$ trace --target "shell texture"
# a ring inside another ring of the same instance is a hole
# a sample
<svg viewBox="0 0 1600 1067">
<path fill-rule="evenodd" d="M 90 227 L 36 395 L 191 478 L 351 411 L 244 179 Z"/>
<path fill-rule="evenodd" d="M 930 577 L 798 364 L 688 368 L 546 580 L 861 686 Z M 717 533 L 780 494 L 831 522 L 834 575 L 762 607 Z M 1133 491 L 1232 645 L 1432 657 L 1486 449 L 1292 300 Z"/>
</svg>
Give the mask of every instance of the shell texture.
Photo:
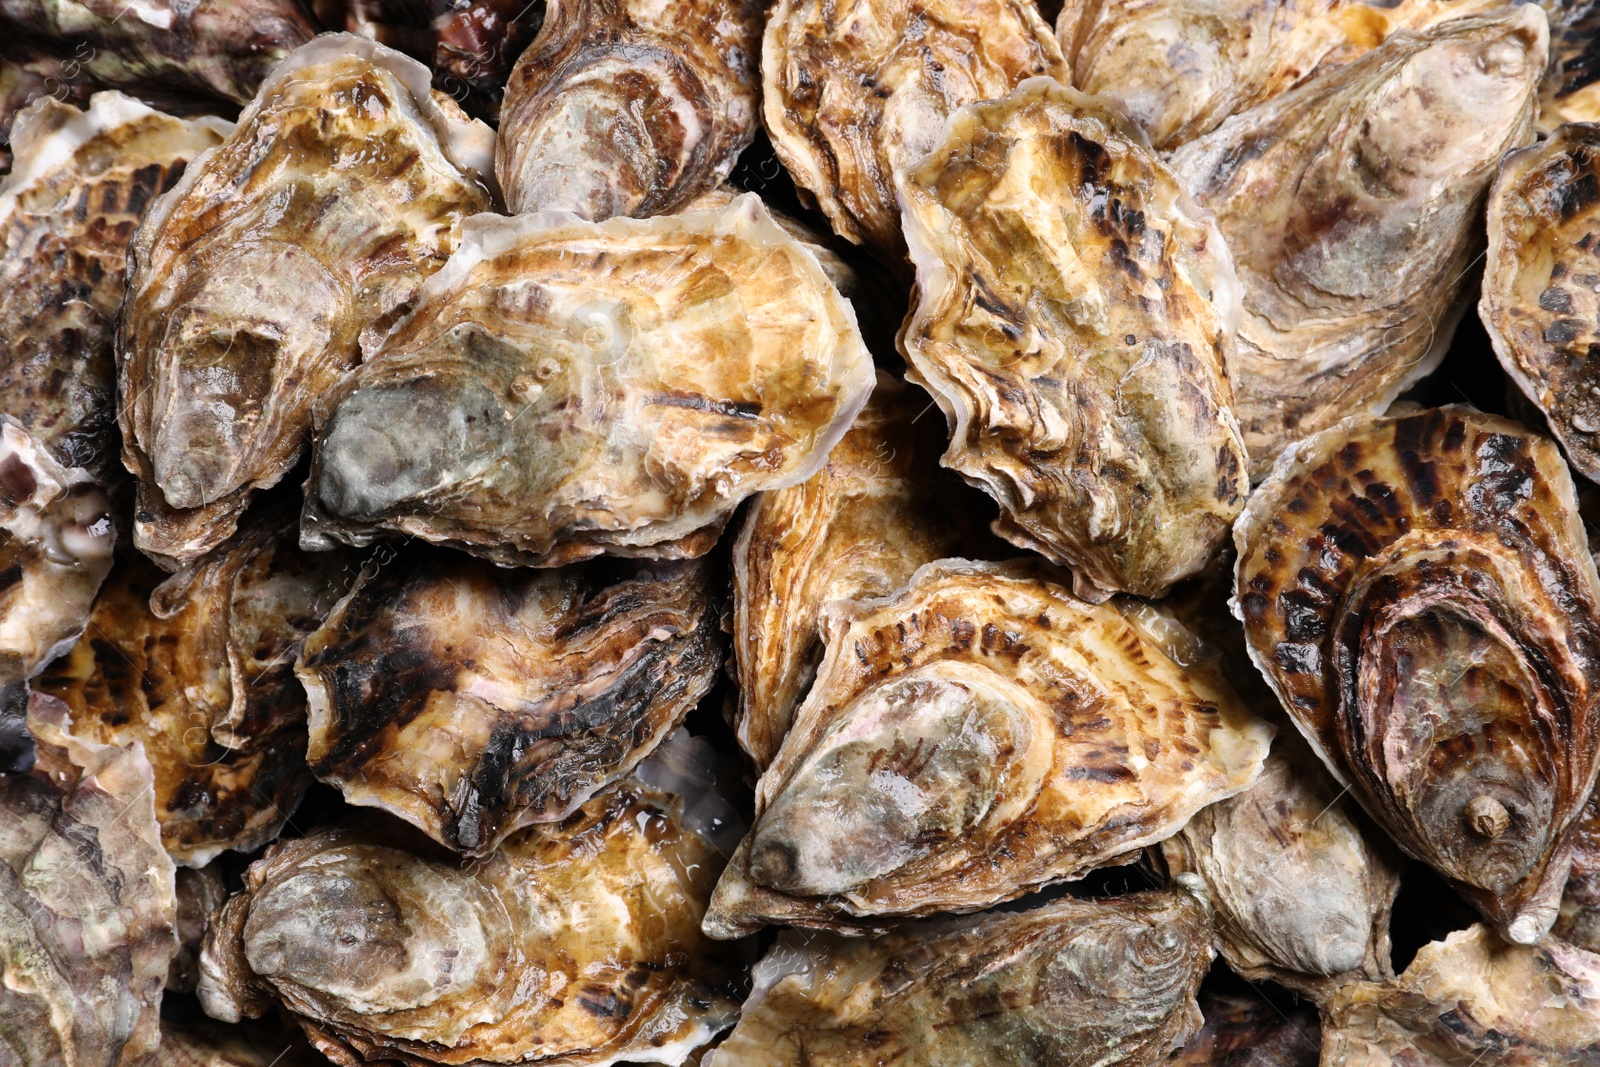
<svg viewBox="0 0 1600 1067">
<path fill-rule="evenodd" d="M 165 990 L 182 993 L 193 993 L 197 987 L 199 974 L 199 957 L 212 916 L 221 908 L 228 894 L 219 863 L 200 868 L 179 866 L 175 872 L 176 918 L 175 930 L 178 941 L 178 951 L 171 962 L 165 982 Z M 164 1028 L 163 1043 L 168 1039 Z"/>
<path fill-rule="evenodd" d="M 1205 1024 L 1176 1057 L 1169 1061 L 1169 1067 L 1317 1067 L 1320 1056 L 1320 1027 L 1317 1012 L 1304 1003 L 1285 1009 L 1263 998 L 1258 992 L 1233 993 L 1202 989 L 1198 1000 Z"/>
<path fill-rule="evenodd" d="M 1593 0 L 1537 0 L 1549 16 L 1553 56 L 1552 69 L 1548 72 L 1540 91 L 1539 124 L 1541 132 L 1550 132 L 1563 123 L 1592 122 L 1600 118 L 1600 48 L 1600 5 Z"/>
<path fill-rule="evenodd" d="M 328 1060 L 314 1051 L 300 1033 L 270 1024 L 242 1024 L 230 1026 L 207 1020 L 193 1023 L 162 1022 L 161 1043 L 152 1067 L 327 1067 Z"/>
<path fill-rule="evenodd" d="M 1580 817 L 1574 835 L 1573 860 L 1554 933 L 1564 940 L 1588 951 L 1600 953 L 1600 796 L 1592 793 Z"/>
</svg>

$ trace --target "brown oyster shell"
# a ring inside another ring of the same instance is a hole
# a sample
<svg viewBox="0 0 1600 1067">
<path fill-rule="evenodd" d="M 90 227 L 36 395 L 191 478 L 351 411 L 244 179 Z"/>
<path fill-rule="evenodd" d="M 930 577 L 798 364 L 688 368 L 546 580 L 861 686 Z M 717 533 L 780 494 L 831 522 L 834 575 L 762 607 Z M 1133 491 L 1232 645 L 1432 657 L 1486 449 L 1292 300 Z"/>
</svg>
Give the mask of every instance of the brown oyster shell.
<svg viewBox="0 0 1600 1067">
<path fill-rule="evenodd" d="M 1600 4 L 1593 0 L 1536 0 L 1549 16 L 1553 59 L 1552 66 L 1541 86 L 1538 124 L 1542 132 L 1549 132 L 1564 123 L 1600 121 L 1600 12 Z"/>
<path fill-rule="evenodd" d="M 1213 210 L 1232 253 L 1244 295 L 1234 383 L 1236 408 L 1257 481 L 1287 445 L 1353 415 L 1380 415 L 1397 395 L 1438 366 L 1469 296 L 1464 285 L 1481 247 L 1475 220 L 1501 154 L 1531 138 L 1531 118 L 1547 49 L 1546 21 L 1538 6 L 1526 5 L 1488 17 L 1455 19 L 1422 34 L 1400 31 L 1360 59 L 1236 116 L 1168 157 L 1200 204 Z"/>
<path fill-rule="evenodd" d="M 378 351 L 321 402 L 301 538 L 305 544 L 364 543 L 389 530 L 510 564 L 557 565 L 602 553 L 660 558 L 702 555 L 745 496 L 801 482 L 819 469 L 870 393 L 874 373 L 849 304 L 835 291 L 812 254 L 775 224 L 756 196 L 747 194 L 722 211 L 589 223 L 556 213 L 468 220 L 462 249 L 424 286 L 417 310 L 389 334 Z"/>
<path fill-rule="evenodd" d="M 645 217 L 672 212 L 723 181 L 756 131 L 761 4 L 756 0 L 549 0 L 539 34 L 511 71 L 503 105 L 495 169 L 512 213 L 562 209 L 594 222 L 617 216 Z"/>
<path fill-rule="evenodd" d="M 71 736 L 66 709 L 58 702 L 36 693 L 30 704 L 29 723 L 38 745 L 39 771 L 33 774 L 0 773 L 0 972 L 1 1059 L 18 1067 L 142 1067 L 156 1049 L 163 982 L 177 947 L 173 865 L 161 845 L 151 797 L 152 771 L 139 748 L 86 744 Z"/>
<path fill-rule="evenodd" d="M 310 556 L 298 550 L 292 510 L 260 515 L 213 553 L 171 577 L 139 557 L 122 563 L 95 604 L 86 635 L 38 678 L 37 688 L 67 702 L 77 735 L 102 743 L 141 744 L 154 767 L 157 813 L 165 846 L 179 863 L 201 867 L 225 849 L 251 850 L 275 838 L 312 780 L 305 766 L 305 697 L 293 675 L 293 662 L 301 642 L 344 591 L 349 558 L 342 554 Z"/>
<path fill-rule="evenodd" d="M 178 186 L 157 201 L 129 250 L 131 272 L 118 342 L 123 462 L 140 478 L 134 543 L 169 570 L 201 555 L 230 535 L 255 491 L 272 485 L 293 467 L 305 446 L 312 402 L 358 360 L 360 335 L 393 321 L 408 308 L 422 279 L 440 266 L 456 246 L 461 218 L 487 208 L 492 131 L 435 100 L 426 68 L 399 53 L 351 35 L 329 34 L 304 46 L 277 67 L 226 142 L 192 162 Z"/>
<path fill-rule="evenodd" d="M 161 1042 L 152 1067 L 327 1067 L 329 1060 L 314 1051 L 301 1033 L 272 1023 L 247 1023 L 227 1025 L 208 1020 L 186 1023 L 163 1021 L 161 1028 Z"/>
<path fill-rule="evenodd" d="M 1171 618 L 1138 603 L 1098 605 L 1079 600 L 1034 564 L 945 560 L 925 565 L 896 596 L 824 607 L 825 657 L 791 730 L 757 787 L 755 825 L 734 854 L 707 911 L 706 931 L 731 938 L 773 922 L 854 932 L 881 928 L 886 918 L 983 908 L 1111 863 L 1176 832 L 1198 809 L 1245 789 L 1259 774 L 1274 729 L 1247 712 L 1209 663 L 1192 656 L 1194 639 Z"/>
<path fill-rule="evenodd" d="M 1168 1062 L 1168 1067 L 1317 1067 L 1320 1056 L 1320 1027 L 1317 1013 L 1304 1003 L 1285 1009 L 1263 998 L 1258 991 L 1222 992 L 1202 988 L 1198 1000 L 1205 1024 L 1177 1056 Z"/>
<path fill-rule="evenodd" d="M 822 657 L 820 614 L 826 602 L 886 596 L 899 591 L 921 565 L 983 545 L 983 508 L 964 498 L 961 484 L 941 475 L 933 461 L 945 444 L 940 419 L 928 413 L 921 395 L 880 371 L 874 393 L 843 439 L 833 448 L 823 469 L 796 486 L 756 496 L 733 548 L 735 673 L 739 691 L 733 719 L 738 741 L 760 770 L 774 757 Z"/>
<path fill-rule="evenodd" d="M 1594 224 L 1600 213 L 1600 125 L 1581 124 L 1561 126 L 1550 138 L 1505 156 L 1490 196 L 1488 211 L 1489 242 L 1479 312 L 1504 369 L 1544 417 L 1575 469 L 1593 480 L 1600 480 L 1600 362 L 1591 356 L 1591 346 L 1600 341 L 1596 315 L 1600 310 L 1600 259 L 1592 253 Z"/>
<path fill-rule="evenodd" d="M 1553 932 L 1566 941 L 1593 952 L 1600 952 L 1600 793 L 1591 793 L 1574 830 L 1572 865 L 1562 899 L 1559 916 Z"/>
<path fill-rule="evenodd" d="M 231 898 L 208 937 L 199 996 L 209 1015 L 231 1021 L 281 1003 L 323 1053 L 345 1067 L 374 1060 L 412 1065 L 512 1063 L 598 1065 L 624 1060 L 676 1063 L 734 1021 L 745 964 L 739 951 L 704 939 L 697 926 L 722 857 L 678 812 L 676 798 L 633 779 L 587 803 L 560 825 L 529 827 L 508 839 L 498 851 L 468 866 L 400 822 L 381 815 L 274 845 L 248 872 L 244 892 Z"/>
<path fill-rule="evenodd" d="M 96 93 L 83 111 L 47 96 L 19 116 L 11 138 L 19 162 L 0 190 L 0 408 L 26 426 L 61 465 L 89 469 L 103 486 L 111 486 L 122 474 L 116 425 L 114 330 L 123 298 L 127 244 L 153 200 L 176 184 L 187 162 L 222 140 L 232 126 L 211 116 L 187 120 L 167 116 L 117 92 Z"/>
<path fill-rule="evenodd" d="M 412 552 L 364 573 L 306 643 L 297 670 L 311 703 L 309 761 L 316 776 L 342 789 L 349 802 L 379 807 L 404 818 L 447 847 L 471 855 L 486 855 L 523 825 L 563 820 L 594 793 L 626 775 L 666 737 L 709 690 L 725 656 L 711 568 L 702 561 L 616 564 L 599 560 L 551 570 L 508 570 L 455 554 Z"/>
<path fill-rule="evenodd" d="M 1291 447 L 1253 497 L 1234 530 L 1238 546 L 1237 603 L 1253 656 L 1285 707 L 1326 764 L 1408 854 L 1431 865 L 1514 942 L 1532 943 L 1551 927 L 1569 864 L 1572 826 L 1595 780 L 1600 731 L 1595 705 L 1600 679 L 1600 582 L 1585 542 L 1572 481 L 1554 444 L 1507 420 L 1458 406 L 1374 420 L 1353 419 Z"/>
<path fill-rule="evenodd" d="M 954 114 L 940 141 L 901 181 L 906 237 L 917 272 L 917 300 L 901 333 L 901 346 L 916 375 L 945 411 L 954 438 L 943 462 L 1001 503 L 1000 536 L 1072 568 L 1078 593 L 1100 599 L 1117 590 L 1153 597 L 1202 567 L 1223 541 L 1248 492 L 1247 460 L 1233 412 L 1227 369 L 1238 293 L 1225 244 L 1141 135 L 1113 110 L 1049 79 L 1036 79 L 999 102 L 974 104 Z"/>
<path fill-rule="evenodd" d="M 199 956 L 213 915 L 220 910 L 228 895 L 222 874 L 217 863 L 201 868 L 181 866 L 176 869 L 176 932 L 179 950 L 171 962 L 165 982 L 165 988 L 173 992 L 190 993 L 196 989 L 199 976 Z M 167 1040 L 164 1029 L 163 1043 Z"/>
<path fill-rule="evenodd" d="M 1141 1067 L 1160 1063 L 1199 1028 L 1202 1020 L 1194 995 L 1213 957 L 1206 909 L 1186 892 L 1166 890 L 1100 900 L 1063 900 L 1019 913 L 995 913 L 954 921 L 909 924 L 873 941 L 786 932 L 754 970 L 755 986 L 736 1028 L 711 1057 L 714 1067 L 799 1067 L 824 1063 L 841 1067 L 906 1062 L 938 1067 L 984 1064 L 1011 1067 L 1073 1062 L 1092 1049 L 1096 1064 Z"/>
<path fill-rule="evenodd" d="M 896 186 L 899 176 L 934 146 L 949 115 L 966 104 L 1003 97 L 1027 78 L 1041 75 L 1070 80 L 1057 41 L 1030 0 L 795 0 L 779 0 L 769 15 L 762 47 L 763 117 L 777 155 L 800 189 L 812 197 L 840 236 L 897 261 L 904 251 Z"/>
<path fill-rule="evenodd" d="M 1323 1007 L 1323 1067 L 1518 1067 L 1535 1064 L 1568 1067 L 1595 1063 L 1600 1056 L 1600 958 L 1552 937 L 1533 947 L 1505 943 L 1481 924 L 1424 946 L 1401 977 L 1386 983 L 1354 982 Z"/>
</svg>

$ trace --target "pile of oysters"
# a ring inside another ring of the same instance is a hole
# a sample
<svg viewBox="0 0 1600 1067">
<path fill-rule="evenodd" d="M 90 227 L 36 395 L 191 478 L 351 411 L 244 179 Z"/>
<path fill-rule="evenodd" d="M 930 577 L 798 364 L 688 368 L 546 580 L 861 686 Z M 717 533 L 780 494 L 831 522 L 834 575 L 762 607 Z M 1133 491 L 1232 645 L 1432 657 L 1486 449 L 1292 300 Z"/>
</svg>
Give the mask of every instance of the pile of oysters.
<svg viewBox="0 0 1600 1067">
<path fill-rule="evenodd" d="M 187 0 L 183 0 L 0 0 L 0 869 L 0 1067 L 598 1067 L 626 1063 L 740 1067 L 1579 1067 L 1600 1065 L 1600 717 L 1600 451 L 1600 5 L 1593 0 Z"/>
</svg>

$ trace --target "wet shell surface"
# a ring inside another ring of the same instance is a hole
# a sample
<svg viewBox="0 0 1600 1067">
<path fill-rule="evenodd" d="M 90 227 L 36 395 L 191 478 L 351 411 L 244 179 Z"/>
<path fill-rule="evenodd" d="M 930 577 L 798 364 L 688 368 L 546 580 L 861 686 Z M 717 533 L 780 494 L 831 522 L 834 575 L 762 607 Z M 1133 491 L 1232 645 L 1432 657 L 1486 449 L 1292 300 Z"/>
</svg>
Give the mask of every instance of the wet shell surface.
<svg viewBox="0 0 1600 1067">
<path fill-rule="evenodd" d="M 991 1064 L 1002 1067 L 1071 1062 L 1091 1049 L 1104 1067 L 1145 1067 L 1163 1062 L 1202 1025 L 1194 994 L 1212 959 L 1205 908 L 1185 892 L 1169 890 L 1091 901 L 1064 900 L 1019 913 L 994 913 L 956 921 L 909 924 L 872 941 L 786 932 L 754 970 L 755 987 L 733 1032 L 710 1057 L 711 1067 L 796 1067 L 824 1063 L 840 1067 L 907 1062 L 943 1067 Z"/>
<path fill-rule="evenodd" d="M 1554 931 L 1557 936 L 1581 948 L 1600 953 L 1600 797 L 1592 792 L 1574 831 L 1573 859 L 1567 884 L 1563 893 L 1559 916 Z"/>
<path fill-rule="evenodd" d="M 870 394 L 874 372 L 851 310 L 808 250 L 776 224 L 755 196 L 746 194 L 721 211 L 590 223 L 560 213 L 469 219 L 463 249 L 424 286 L 417 308 L 320 406 L 302 537 L 311 546 L 397 533 L 458 548 L 507 564 L 556 565 L 601 554 L 666 558 L 704 555 L 738 505 L 751 493 L 794 485 L 817 471 Z"/>
<path fill-rule="evenodd" d="M 1143 605 L 1096 605 L 1077 599 L 1034 564 L 944 560 L 921 567 L 906 589 L 891 598 L 830 604 L 822 613 L 826 655 L 791 731 L 757 787 L 756 822 L 729 862 L 707 915 L 706 930 L 719 938 L 738 936 L 768 923 L 831 928 L 847 933 L 881 927 L 887 917 L 982 909 L 1052 882 L 1075 878 L 1173 834 L 1200 808 L 1244 790 L 1259 775 L 1274 729 L 1247 712 L 1211 665 L 1192 656 L 1194 639 L 1171 618 Z"/>
<path fill-rule="evenodd" d="M 488 208 L 493 133 L 432 93 L 426 68 L 399 53 L 352 35 L 317 37 L 277 67 L 226 141 L 191 164 L 178 186 L 157 201 L 130 248 L 131 277 L 117 345 L 124 464 L 140 479 L 134 533 L 136 546 L 171 570 L 203 554 L 230 534 L 254 493 L 279 481 L 305 451 L 311 404 L 358 360 L 361 334 L 394 321 L 407 309 L 422 279 L 440 267 L 458 243 L 460 219 Z"/>
<path fill-rule="evenodd" d="M 1197 200 L 1213 212 L 1230 248 L 1244 293 L 1234 385 L 1237 411 L 1256 481 L 1264 476 L 1285 446 L 1355 414 L 1380 415 L 1399 394 L 1438 366 L 1469 296 L 1470 269 L 1481 248 L 1474 221 L 1502 153 L 1530 140 L 1535 99 L 1548 47 L 1546 19 L 1531 3 L 1490 17 L 1456 19 L 1422 34 L 1399 31 L 1365 56 L 1237 116 L 1168 157 Z"/>
<path fill-rule="evenodd" d="M 1223 541 L 1248 492 L 1248 462 L 1234 415 L 1228 366 L 1239 297 L 1222 237 L 1144 140 L 1115 110 L 1048 79 L 1036 79 L 999 102 L 975 104 L 955 113 L 933 150 L 906 174 L 901 185 L 906 237 L 917 272 L 917 299 L 900 337 L 908 362 L 947 415 L 953 437 L 943 462 L 1001 503 L 997 533 L 1072 569 L 1079 594 L 1101 599 L 1118 590 L 1153 597 L 1202 567 Z"/>
<path fill-rule="evenodd" d="M 1507 420 L 1458 406 L 1371 420 L 1353 419 L 1291 447 L 1258 490 L 1235 529 L 1239 553 L 1236 596 L 1252 655 L 1301 731 L 1329 767 L 1405 852 L 1431 865 L 1513 941 L 1533 944 L 1552 926 L 1570 861 L 1573 825 L 1600 769 L 1596 694 L 1600 679 L 1600 583 L 1585 541 L 1572 481 L 1554 444 Z"/>
<path fill-rule="evenodd" d="M 761 12 L 759 0 L 549 0 L 540 33 L 511 71 L 502 112 L 496 166 L 508 207 L 515 213 L 563 209 L 595 222 L 616 216 L 646 217 L 675 211 L 724 180 L 756 130 Z"/>
</svg>

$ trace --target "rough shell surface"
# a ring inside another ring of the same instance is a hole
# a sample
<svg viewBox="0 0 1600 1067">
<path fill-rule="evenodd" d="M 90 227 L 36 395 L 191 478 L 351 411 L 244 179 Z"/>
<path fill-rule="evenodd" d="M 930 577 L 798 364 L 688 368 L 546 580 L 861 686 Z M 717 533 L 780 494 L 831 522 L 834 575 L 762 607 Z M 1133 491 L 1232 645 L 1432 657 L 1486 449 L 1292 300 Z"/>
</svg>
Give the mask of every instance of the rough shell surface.
<svg viewBox="0 0 1600 1067">
<path fill-rule="evenodd" d="M 1547 73 L 1540 91 L 1539 126 L 1542 132 L 1549 132 L 1564 123 L 1600 121 L 1600 42 L 1600 4 L 1592 0 L 1537 0 L 1549 16 L 1553 57 L 1552 69 Z"/>
<path fill-rule="evenodd" d="M 1566 941 L 1592 952 L 1600 952 L 1600 795 L 1591 794 L 1574 831 L 1573 860 L 1554 933 Z"/>
<path fill-rule="evenodd" d="M 1512 940 L 1530 944 L 1551 927 L 1570 860 L 1571 829 L 1595 779 L 1600 731 L 1595 704 L 1600 678 L 1600 583 L 1584 539 L 1571 478 L 1554 444 L 1509 421 L 1458 406 L 1374 420 L 1352 419 L 1290 448 L 1254 496 L 1238 524 L 1237 606 L 1256 662 L 1320 757 L 1406 852 L 1434 867 Z"/>
<path fill-rule="evenodd" d="M 756 0 L 549 0 L 540 33 L 511 71 L 502 112 L 496 165 L 508 207 L 515 213 L 563 209 L 595 222 L 615 216 L 645 217 L 672 212 L 723 181 L 754 134 L 757 120 L 761 4 Z"/>
<path fill-rule="evenodd" d="M 1252 991 L 1240 993 L 1202 989 L 1198 999 L 1204 1025 L 1167 1067 L 1317 1067 L 1320 1056 L 1320 1028 L 1317 1012 L 1304 1002 L 1286 1009 Z"/>
<path fill-rule="evenodd" d="M 948 416 L 953 437 L 943 462 L 1001 503 L 998 534 L 1072 568 L 1079 593 L 1100 598 L 1118 590 L 1153 597 L 1202 566 L 1222 543 L 1248 492 L 1248 462 L 1233 411 L 1228 365 L 1239 294 L 1222 237 L 1138 132 L 1111 108 L 1048 79 L 1036 79 L 999 102 L 974 104 L 954 114 L 941 138 L 901 181 L 906 237 L 917 272 L 917 298 L 900 337 L 906 359 Z"/>
<path fill-rule="evenodd" d="M 312 402 L 358 359 L 361 334 L 393 322 L 410 304 L 422 279 L 442 265 L 457 244 L 461 218 L 488 208 L 493 132 L 432 95 L 427 69 L 397 52 L 347 34 L 319 36 L 277 67 L 226 142 L 194 161 L 175 188 L 157 201 L 129 250 L 131 273 L 117 345 L 124 464 L 140 478 L 134 543 L 170 570 L 203 554 L 230 534 L 254 493 L 281 480 L 304 452 Z"/>
<path fill-rule="evenodd" d="M 327 1067 L 328 1060 L 314 1051 L 301 1033 L 270 1023 L 258 1023 L 227 1025 L 208 1020 L 187 1023 L 162 1022 L 161 1043 L 152 1067 Z"/>
<path fill-rule="evenodd" d="M 470 855 L 486 855 L 522 825 L 562 820 L 596 791 L 625 776 L 654 749 L 709 690 L 726 656 L 711 566 L 697 560 L 647 564 L 598 560 L 557 569 L 513 570 L 437 550 L 412 552 L 365 572 L 307 642 L 297 669 L 311 703 L 309 760 L 316 776 L 340 788 L 351 803 L 381 807 L 415 824 L 443 845 Z"/>
<path fill-rule="evenodd" d="M 798 483 L 818 470 L 873 388 L 873 369 L 849 304 L 839 296 L 811 253 L 775 224 L 756 196 L 746 194 L 723 211 L 590 223 L 556 213 L 468 220 L 463 248 L 424 286 L 418 308 L 320 405 L 303 532 L 305 543 L 365 542 L 384 530 L 446 544 L 510 564 L 556 565 L 604 553 L 662 558 L 702 555 L 745 496 Z"/>
<path fill-rule="evenodd" d="M 755 969 L 755 988 L 734 1031 L 711 1056 L 712 1067 L 794 1067 L 822 1063 L 840 1067 L 907 1062 L 939 1067 L 991 1064 L 1002 1067 L 1072 1062 L 1091 1050 L 1102 1067 L 1145 1067 L 1163 1062 L 1198 1029 L 1202 1021 L 1194 995 L 1212 959 L 1209 924 L 1203 905 L 1184 892 L 1167 890 L 1093 901 L 1064 900 L 1018 913 L 995 913 L 955 922 L 909 924 L 873 941 L 786 932 Z"/>
<path fill-rule="evenodd" d="M 170 965 L 165 983 L 166 990 L 182 993 L 192 993 L 196 989 L 199 976 L 199 957 L 212 916 L 221 908 L 228 894 L 219 863 L 200 868 L 179 866 L 176 871 L 176 931 L 178 950 Z M 163 1043 L 167 1040 L 164 1029 Z"/>
<path fill-rule="evenodd" d="M 1533 106 L 1547 51 L 1546 20 L 1537 5 L 1525 5 L 1490 17 L 1457 19 L 1423 34 L 1398 32 L 1365 56 L 1237 116 L 1168 157 L 1198 201 L 1213 211 L 1230 248 L 1244 293 L 1234 384 L 1237 412 L 1257 481 L 1283 448 L 1348 416 L 1381 414 L 1396 396 L 1437 367 L 1466 303 L 1471 268 L 1482 246 L 1475 220 L 1501 154 L 1531 139 Z"/>
<path fill-rule="evenodd" d="M 881 926 L 887 917 L 982 909 L 1051 882 L 1075 878 L 1175 833 L 1200 808 L 1241 791 L 1259 775 L 1274 729 L 1247 712 L 1210 664 L 1193 655 L 1194 638 L 1168 616 L 1137 603 L 1096 605 L 1078 599 L 1031 563 L 987 564 L 947 559 L 924 566 L 900 594 L 879 600 L 837 603 L 823 610 L 826 655 L 793 727 L 757 787 L 755 824 L 730 861 L 711 904 L 705 928 L 716 937 L 737 936 L 769 923 L 835 928 L 848 933 Z"/>
<path fill-rule="evenodd" d="M 897 261 L 903 252 L 895 180 L 935 145 L 949 115 L 966 104 L 1002 97 L 1027 78 L 1041 75 L 1070 80 L 1054 35 L 1030 0 L 779 0 L 769 15 L 762 48 L 763 114 L 775 151 L 798 187 L 814 199 L 839 235 Z"/>
</svg>

